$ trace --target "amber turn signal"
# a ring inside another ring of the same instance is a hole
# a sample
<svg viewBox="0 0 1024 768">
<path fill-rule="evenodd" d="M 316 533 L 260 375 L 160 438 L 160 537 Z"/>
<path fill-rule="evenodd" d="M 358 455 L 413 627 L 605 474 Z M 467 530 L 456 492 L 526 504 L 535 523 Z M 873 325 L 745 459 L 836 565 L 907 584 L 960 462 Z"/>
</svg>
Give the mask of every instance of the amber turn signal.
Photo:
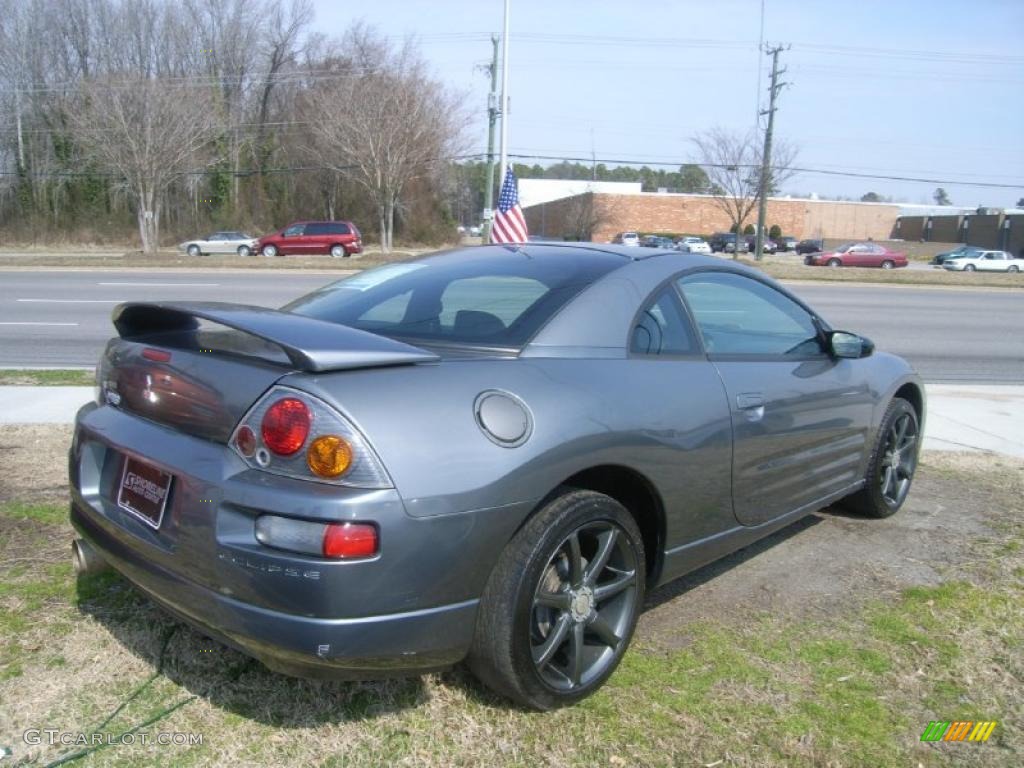
<svg viewBox="0 0 1024 768">
<path fill-rule="evenodd" d="M 326 478 L 335 478 L 345 473 L 351 465 L 353 457 L 352 449 L 348 442 L 339 436 L 331 435 L 323 435 L 314 439 L 307 450 L 307 463 L 311 471 L 318 476 Z"/>
</svg>

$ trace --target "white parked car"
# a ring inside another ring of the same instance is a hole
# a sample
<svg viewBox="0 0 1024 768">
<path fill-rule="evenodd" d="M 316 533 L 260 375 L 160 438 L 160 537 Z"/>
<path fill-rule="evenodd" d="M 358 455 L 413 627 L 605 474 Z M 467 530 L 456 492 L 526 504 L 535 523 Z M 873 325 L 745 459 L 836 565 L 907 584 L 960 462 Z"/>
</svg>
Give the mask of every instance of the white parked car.
<svg viewBox="0 0 1024 768">
<path fill-rule="evenodd" d="M 218 231 L 203 239 L 186 240 L 177 247 L 191 256 L 197 256 L 207 254 L 221 254 L 236 253 L 240 256 L 250 256 L 256 249 L 257 239 L 248 234 L 237 231 Z"/>
<path fill-rule="evenodd" d="M 942 265 L 944 269 L 952 271 L 992 271 L 1016 273 L 1024 270 L 1024 259 L 1015 258 L 1010 254 L 1004 251 L 994 251 L 990 250 L 977 252 L 968 257 L 947 258 Z"/>
<path fill-rule="evenodd" d="M 712 250 L 711 246 L 703 238 L 694 236 L 684 237 L 677 241 L 676 248 L 681 251 L 690 253 L 711 254 Z"/>
<path fill-rule="evenodd" d="M 615 244 L 619 244 L 629 246 L 640 246 L 640 239 L 637 232 L 623 232 L 616 234 L 612 242 Z"/>
</svg>

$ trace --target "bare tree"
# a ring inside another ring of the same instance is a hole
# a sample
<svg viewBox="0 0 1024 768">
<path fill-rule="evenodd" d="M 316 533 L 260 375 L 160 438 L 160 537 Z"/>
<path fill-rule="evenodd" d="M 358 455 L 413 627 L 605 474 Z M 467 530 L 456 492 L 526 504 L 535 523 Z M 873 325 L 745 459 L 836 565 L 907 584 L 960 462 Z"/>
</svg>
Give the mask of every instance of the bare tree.
<svg viewBox="0 0 1024 768">
<path fill-rule="evenodd" d="M 110 77 L 84 84 L 79 108 L 71 112 L 71 126 L 78 142 L 101 168 L 124 179 L 134 198 L 143 253 L 154 253 L 159 245 L 159 224 L 164 192 L 180 174 L 199 162 L 216 132 L 212 99 L 209 90 L 193 83 L 174 81 L 169 83 L 157 78 L 142 79 Z"/>
<path fill-rule="evenodd" d="M 598 206 L 593 192 L 588 191 L 582 194 L 571 197 L 565 202 L 564 219 L 565 231 L 563 236 L 579 241 L 590 241 L 595 230 L 608 219 L 602 208 Z"/>
<path fill-rule="evenodd" d="M 762 193 L 760 186 L 760 172 L 762 160 L 762 148 L 759 137 L 754 131 L 738 135 L 717 127 L 692 138 L 700 157 L 699 162 L 705 169 L 711 184 L 710 191 L 717 206 L 727 215 L 737 234 L 737 247 L 734 251 L 734 259 L 739 251 L 738 242 L 742 236 L 744 223 L 754 210 Z M 793 175 L 792 167 L 796 157 L 796 150 L 792 145 L 776 139 L 773 150 L 769 176 L 764 193 L 770 195 Z"/>
<path fill-rule="evenodd" d="M 305 112 L 312 139 L 312 152 L 320 163 L 357 183 L 365 190 L 376 208 L 382 251 L 389 252 L 392 248 L 395 217 L 405 186 L 412 180 L 439 173 L 461 139 L 466 117 L 460 101 L 427 76 L 424 64 L 410 41 L 394 52 L 383 39 L 358 24 L 346 36 L 343 47 L 352 53 L 349 58 L 335 65 L 330 77 L 324 77 L 309 94 Z"/>
</svg>

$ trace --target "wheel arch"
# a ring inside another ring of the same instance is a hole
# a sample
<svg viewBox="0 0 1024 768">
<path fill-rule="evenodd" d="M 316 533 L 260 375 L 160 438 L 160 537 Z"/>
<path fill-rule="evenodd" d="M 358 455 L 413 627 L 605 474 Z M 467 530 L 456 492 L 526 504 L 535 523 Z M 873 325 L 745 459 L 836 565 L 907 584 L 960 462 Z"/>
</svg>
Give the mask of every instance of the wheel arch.
<svg viewBox="0 0 1024 768">
<path fill-rule="evenodd" d="M 923 424 L 924 410 L 924 397 L 922 392 L 918 385 L 912 382 L 906 382 L 899 387 L 892 396 L 895 398 L 901 398 L 909 402 L 914 409 L 919 423 Z"/>
<path fill-rule="evenodd" d="M 565 479 L 549 492 L 523 521 L 522 526 L 550 501 L 569 488 L 594 491 L 611 497 L 624 506 L 634 519 L 642 534 L 645 555 L 646 581 L 649 588 L 659 580 L 663 563 L 663 553 L 666 534 L 666 520 L 663 502 L 660 494 L 652 482 L 637 470 L 622 465 L 603 464 L 582 469 Z"/>
</svg>

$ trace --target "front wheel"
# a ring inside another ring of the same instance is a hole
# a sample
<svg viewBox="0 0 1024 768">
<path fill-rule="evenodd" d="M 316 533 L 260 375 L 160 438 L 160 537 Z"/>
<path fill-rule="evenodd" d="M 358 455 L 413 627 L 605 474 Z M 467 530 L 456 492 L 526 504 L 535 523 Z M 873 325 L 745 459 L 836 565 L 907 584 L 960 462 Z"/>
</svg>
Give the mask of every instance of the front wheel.
<svg viewBox="0 0 1024 768">
<path fill-rule="evenodd" d="M 278 254 L 278 249 L 273 244 L 270 244 L 263 246 L 262 251 L 263 256 L 268 257 L 276 257 Z"/>
<path fill-rule="evenodd" d="M 841 267 L 842 263 L 840 259 L 836 258 L 832 258 L 828 260 L 827 265 L 830 267 Z"/>
<path fill-rule="evenodd" d="M 976 269 L 975 265 L 971 264 L 968 264 L 964 266 L 964 271 L 970 272 L 974 272 Z"/>
<path fill-rule="evenodd" d="M 844 500 L 844 505 L 868 517 L 881 518 L 890 516 L 900 509 L 909 492 L 918 461 L 920 446 L 919 419 L 912 405 L 902 398 L 894 398 L 887 409 L 880 426 L 875 446 L 868 464 L 864 488 Z"/>
<path fill-rule="evenodd" d="M 348 256 L 346 249 L 341 245 L 334 245 L 330 250 L 330 255 L 334 258 L 342 258 Z"/>
<path fill-rule="evenodd" d="M 534 709 L 545 710 L 577 702 L 597 690 L 615 670 L 630 642 L 644 597 L 645 571 L 642 536 L 632 516 L 620 503 L 603 494 L 582 490 L 568 490 L 547 504 L 517 533 L 501 555 L 481 598 L 475 635 L 468 662 L 475 675 L 493 690 Z"/>
<path fill-rule="evenodd" d="M 1015 273 L 1019 272 L 1019 267 L 1016 265 L 1010 265 L 1007 271 L 1010 273 Z"/>
<path fill-rule="evenodd" d="M 886 260 L 881 263 L 881 266 L 883 269 L 890 270 L 894 268 L 894 261 Z"/>
<path fill-rule="evenodd" d="M 237 248 L 237 252 L 238 256 L 243 257 L 249 257 L 252 252 L 250 247 L 246 245 L 242 245 Z"/>
</svg>

